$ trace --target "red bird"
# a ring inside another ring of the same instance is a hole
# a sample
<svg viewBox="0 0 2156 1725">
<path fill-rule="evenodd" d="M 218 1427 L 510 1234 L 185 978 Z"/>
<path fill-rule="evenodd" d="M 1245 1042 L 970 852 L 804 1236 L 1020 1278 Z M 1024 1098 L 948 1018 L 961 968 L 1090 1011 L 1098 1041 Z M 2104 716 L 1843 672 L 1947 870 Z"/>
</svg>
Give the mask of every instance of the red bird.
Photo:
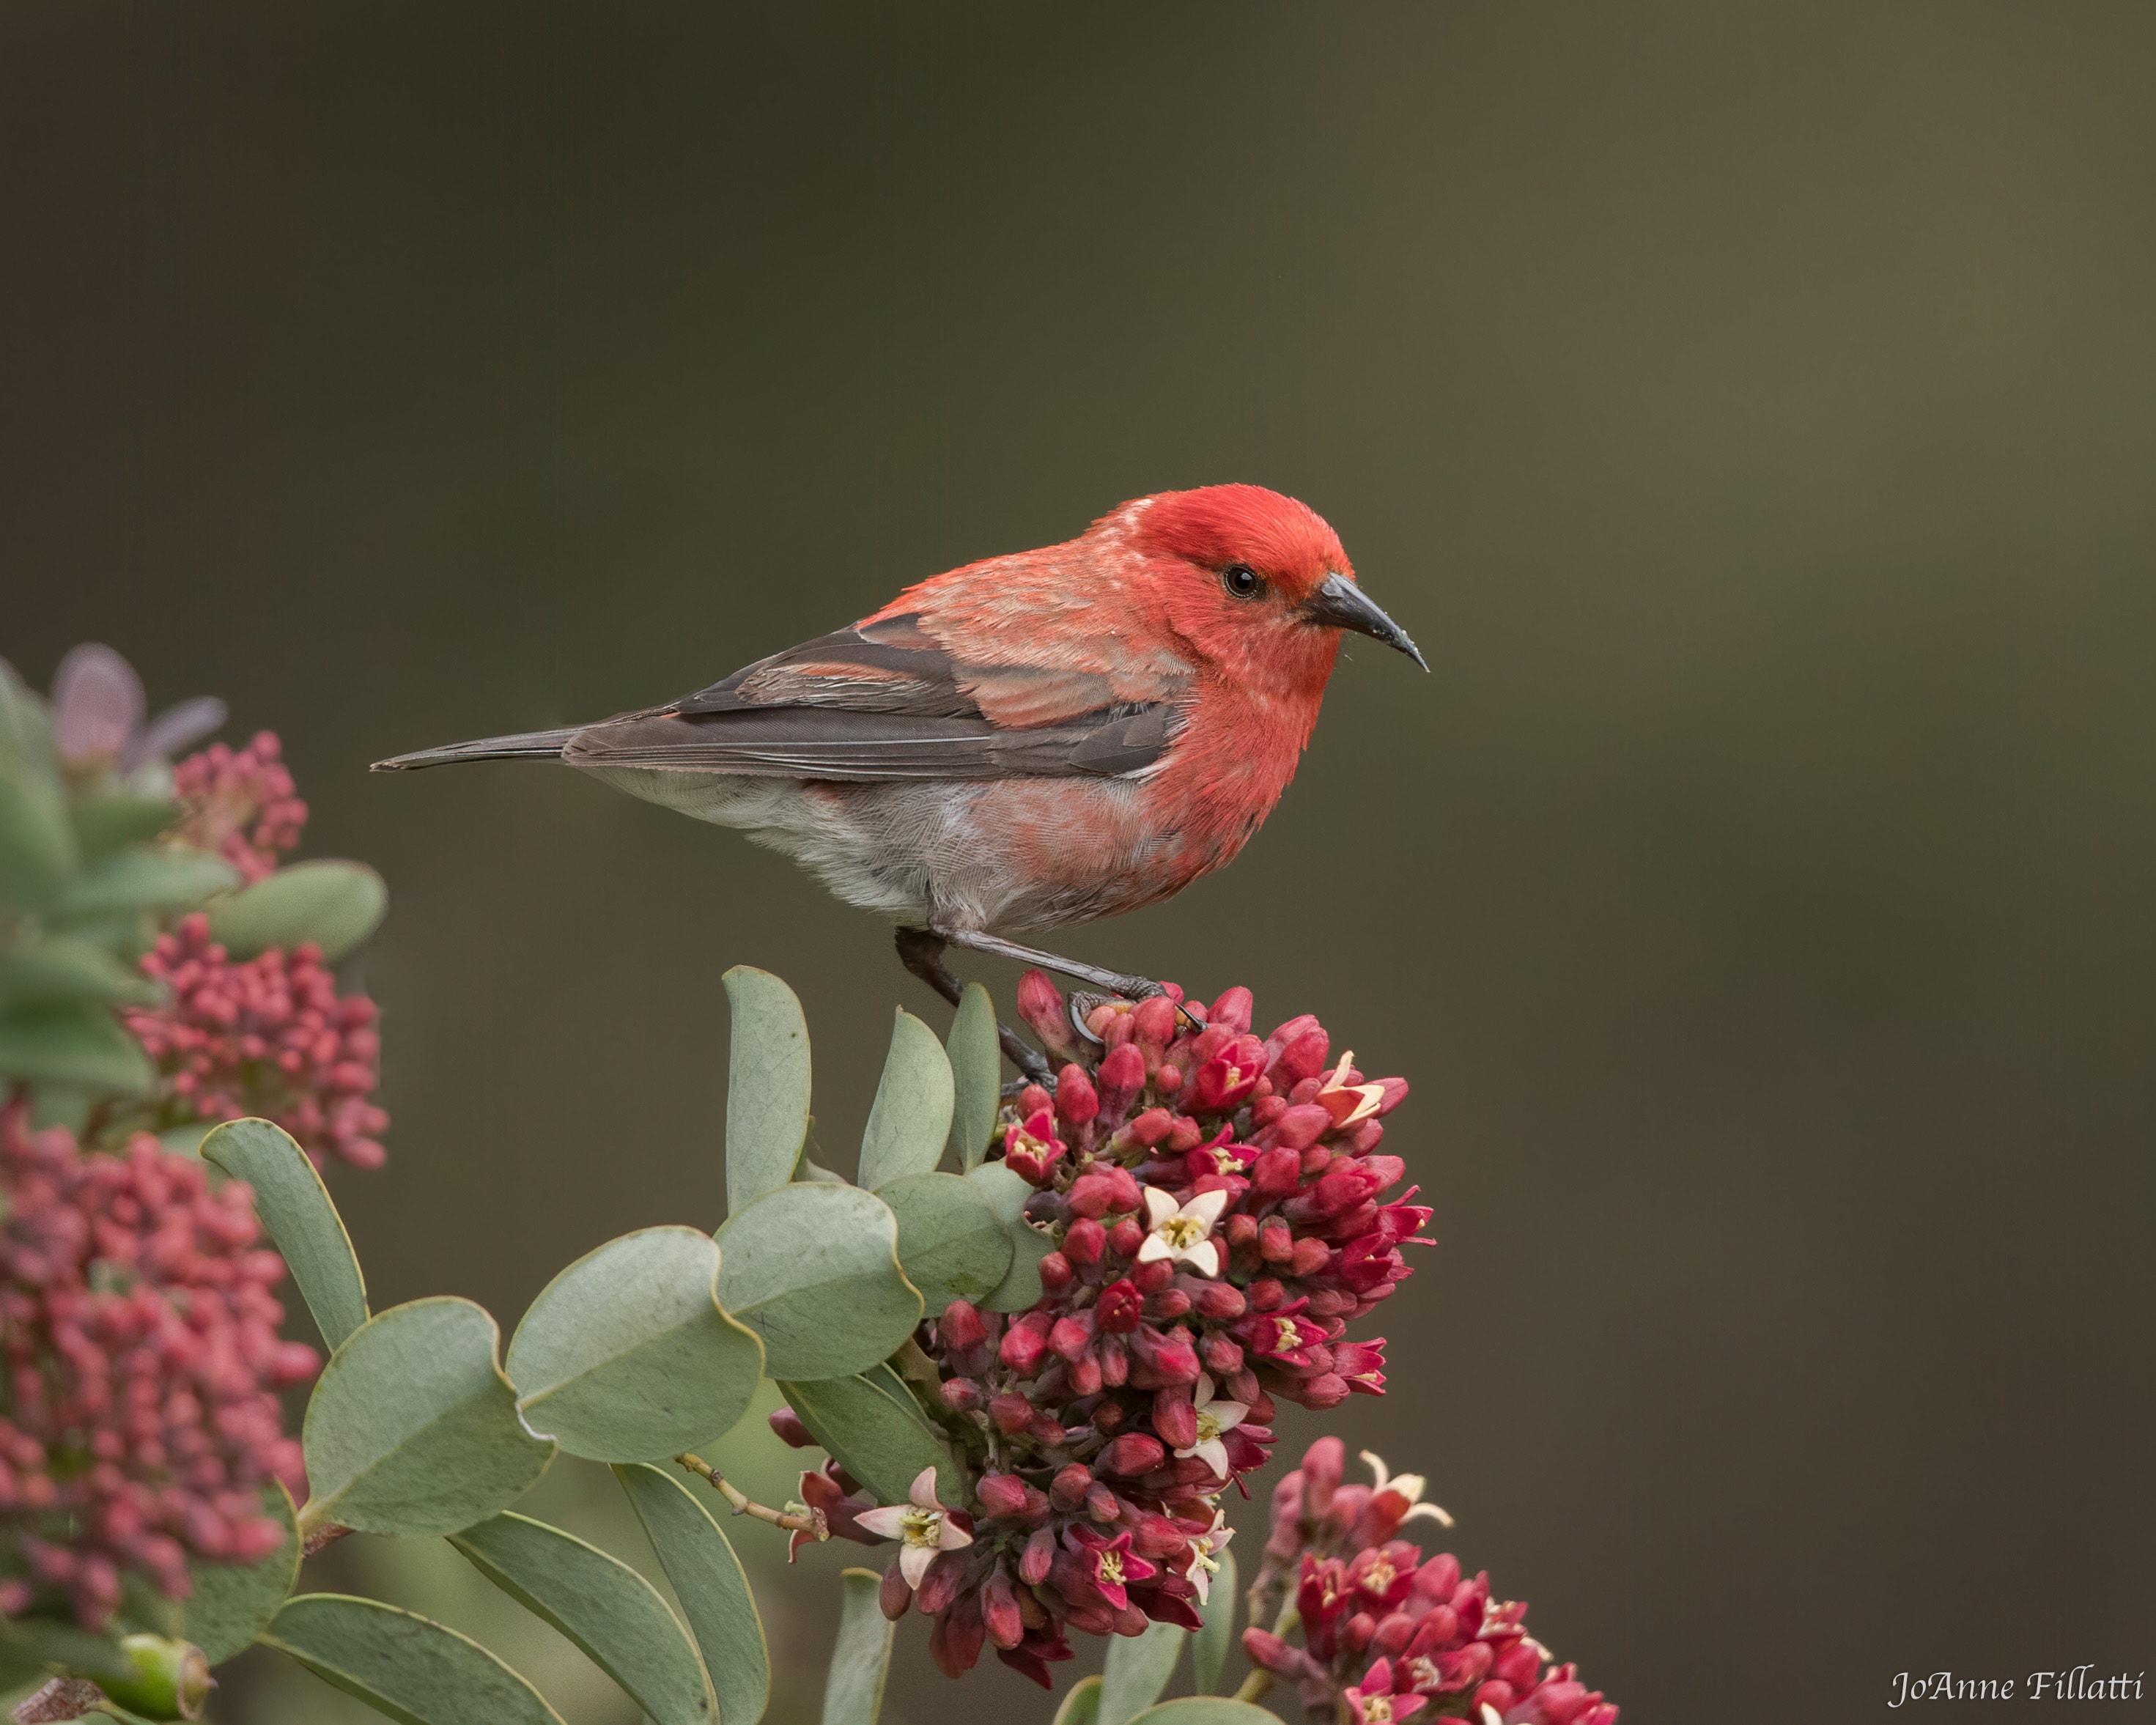
<svg viewBox="0 0 2156 1725">
<path fill-rule="evenodd" d="M 1259 486 L 1236 485 L 1158 494 L 1125 504 L 1068 543 L 973 563 L 923 581 L 857 624 L 764 659 L 680 700 L 588 726 L 474 741 L 382 761 L 378 771 L 489 759 L 558 759 L 645 799 L 744 832 L 809 867 L 841 900 L 896 918 L 907 965 L 954 999 L 956 986 L 937 961 L 945 942 L 1032 962 L 1136 999 L 1159 985 L 1014 945 L 996 932 L 1050 928 L 1122 913 L 1165 899 L 1235 858 L 1281 798 L 1315 724 L 1343 629 L 1373 636 L 1426 665 L 1410 639 L 1358 587 L 1337 535 L 1305 504 Z"/>
</svg>

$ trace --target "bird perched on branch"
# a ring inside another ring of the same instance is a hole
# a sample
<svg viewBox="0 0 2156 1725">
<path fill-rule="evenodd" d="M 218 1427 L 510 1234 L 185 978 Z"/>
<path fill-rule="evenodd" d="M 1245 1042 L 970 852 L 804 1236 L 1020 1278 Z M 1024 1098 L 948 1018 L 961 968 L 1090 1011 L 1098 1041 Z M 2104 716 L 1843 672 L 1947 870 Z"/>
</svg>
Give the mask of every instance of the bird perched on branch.
<svg viewBox="0 0 2156 1725">
<path fill-rule="evenodd" d="M 1004 936 L 1118 915 L 1164 899 L 1235 858 L 1280 798 L 1313 729 L 1343 630 L 1368 635 L 1426 665 L 1412 641 L 1358 586 L 1337 535 L 1305 504 L 1259 486 L 1229 484 L 1127 502 L 1070 542 L 972 563 L 921 582 L 858 624 L 764 659 L 682 699 L 583 726 L 490 737 L 377 762 L 376 771 L 501 759 L 559 760 L 640 798 L 747 834 L 803 864 L 844 901 L 895 918 L 906 965 L 955 1001 L 957 985 L 940 962 L 946 943 L 1020 959 L 1133 999 L 1161 992 L 1158 983 L 1017 945 Z"/>
</svg>

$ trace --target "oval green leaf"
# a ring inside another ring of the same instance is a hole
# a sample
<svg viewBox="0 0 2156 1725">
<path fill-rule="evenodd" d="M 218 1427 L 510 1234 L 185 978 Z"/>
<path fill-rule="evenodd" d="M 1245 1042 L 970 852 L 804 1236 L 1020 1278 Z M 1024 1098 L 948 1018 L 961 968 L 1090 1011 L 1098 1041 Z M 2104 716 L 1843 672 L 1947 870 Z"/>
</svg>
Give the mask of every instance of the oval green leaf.
<svg viewBox="0 0 2156 1725">
<path fill-rule="evenodd" d="M 20 1004 L 48 1001 L 95 1001 L 108 1004 L 152 1004 L 165 998 L 162 987 L 100 947 L 75 937 L 49 936 L 23 949 L 0 955 L 0 1009 L 10 1009 Z"/>
<path fill-rule="evenodd" d="M 1218 1694 L 1228 1654 L 1235 1644 L 1234 1631 L 1238 1604 L 1238 1568 L 1233 1550 L 1223 1548 L 1214 1555 L 1219 1568 L 1211 1579 L 1206 1602 L 1199 1607 L 1204 1625 L 1193 1638 L 1194 1686 L 1202 1694 Z"/>
<path fill-rule="evenodd" d="M 1024 1219 L 1024 1204 L 1034 1189 L 1002 1162 L 982 1163 L 965 1177 L 982 1188 L 1004 1225 L 1014 1251 L 1009 1269 L 993 1292 L 979 1303 L 984 1309 L 1002 1312 L 1023 1312 L 1036 1304 L 1045 1292 L 1039 1272 L 1040 1262 L 1055 1246 L 1052 1239 L 1027 1224 Z"/>
<path fill-rule="evenodd" d="M 897 1222 L 888 1206 L 858 1187 L 815 1183 L 780 1185 L 731 1216 L 716 1235 L 721 1250 L 718 1296 L 726 1311 L 762 1337 L 767 1373 L 775 1378 L 820 1378 L 850 1375 L 886 1358 L 906 1341 L 922 1316 L 921 1296 L 903 1276 L 896 1259 Z"/>
<path fill-rule="evenodd" d="M 213 1666 L 250 1645 L 274 1618 L 297 1582 L 302 1550 L 293 1502 L 283 1484 L 274 1482 L 261 1491 L 264 1512 L 279 1522 L 285 1534 L 279 1548 L 255 1564 L 241 1566 L 192 1560 L 187 1568 L 192 1590 L 184 1603 L 183 1637 L 198 1645 Z"/>
<path fill-rule="evenodd" d="M 949 1135 L 953 1111 L 953 1080 L 949 1058 L 927 1024 L 901 1009 L 896 1013 L 891 1042 L 863 1140 L 858 1177 L 860 1185 L 872 1189 L 893 1178 L 935 1169 Z"/>
<path fill-rule="evenodd" d="M 18 1006 L 0 1015 L 0 1077 L 133 1096 L 146 1095 L 155 1087 L 157 1074 L 141 1046 L 109 1009 L 93 1000 L 47 1002 Z"/>
<path fill-rule="evenodd" d="M 885 1617 L 880 1606 L 880 1575 L 867 1569 L 850 1568 L 841 1572 L 842 1600 L 839 1630 L 829 1669 L 821 1715 L 821 1725 L 876 1725 L 882 1704 L 896 1624 Z"/>
<path fill-rule="evenodd" d="M 974 1182 L 946 1173 L 927 1173 L 900 1177 L 880 1186 L 876 1194 L 898 1218 L 898 1258 L 907 1279 L 921 1291 L 928 1315 L 939 1315 L 957 1298 L 978 1305 L 999 1286 L 1012 1265 L 1013 1240 L 987 1194 Z"/>
<path fill-rule="evenodd" d="M 1130 1725 L 1284 1725 L 1278 1716 L 1253 1704 L 1230 1698 L 1193 1696 L 1161 1703 L 1140 1713 Z"/>
<path fill-rule="evenodd" d="M 557 1527 L 506 1512 L 468 1528 L 450 1542 L 472 1563 L 506 1593 L 563 1634 L 606 1672 L 656 1725 L 710 1725 L 719 1718 L 716 1695 L 693 1643 L 654 1587 L 626 1563 Z"/>
<path fill-rule="evenodd" d="M 897 1398 L 867 1378 L 854 1377 L 809 1382 L 782 1382 L 779 1386 L 794 1411 L 819 1445 L 886 1505 L 906 1502 L 912 1483 L 924 1468 L 936 1467 L 938 1498 L 954 1507 L 963 1507 L 964 1492 L 947 1450 L 915 1414 L 900 1406 Z"/>
<path fill-rule="evenodd" d="M 358 862 L 316 859 L 282 868 L 215 903 L 209 910 L 210 934 L 238 957 L 250 957 L 273 946 L 288 950 L 310 941 L 318 945 L 326 961 L 334 963 L 357 947 L 376 931 L 387 911 L 387 886 L 377 871 Z"/>
<path fill-rule="evenodd" d="M 519 1392 L 518 1409 L 532 1430 L 551 1435 L 569 1453 L 603 1462 L 630 1462 L 669 1456 L 729 1430 L 746 1409 L 762 1373 L 763 1348 L 755 1334 L 721 1310 L 715 1291 L 721 1255 L 713 1238 L 690 1227 L 658 1226 L 628 1235 L 602 1246 L 562 1271 L 536 1297 L 511 1339 L 506 1369 Z"/>
<path fill-rule="evenodd" d="M 761 1620 L 746 1574 L 726 1535 L 701 1499 L 679 1477 L 647 1463 L 613 1468 L 680 1600 L 713 1682 L 722 1725 L 756 1725 L 767 1705 L 770 1685 L 768 1651 Z"/>
<path fill-rule="evenodd" d="M 1055 1716 L 1054 1725 L 1094 1725 L 1097 1718 L 1103 1680 L 1099 1674 L 1081 1678 L 1068 1692 Z"/>
<path fill-rule="evenodd" d="M 60 891 L 79 864 L 78 849 L 60 790 L 54 780 L 18 756 L 0 753 L 0 904 L 33 911 L 48 903 Z"/>
<path fill-rule="evenodd" d="M 973 982 L 964 988 L 946 1045 L 952 1075 L 954 1096 L 950 1142 L 962 1173 L 979 1164 L 987 1150 L 1000 1104 L 1002 1060 L 994 1007 L 986 988 Z"/>
<path fill-rule="evenodd" d="M 386 1535 L 454 1533 L 507 1507 L 545 1471 L 556 1450 L 553 1442 L 534 1436 L 517 1417 L 515 1393 L 496 1362 L 499 1331 L 485 1310 L 463 1298 L 437 1296 L 403 1304 L 369 1319 L 340 1347 L 323 1370 L 305 1412 L 302 1442 L 312 1496 L 300 1517 L 303 1532 L 336 1524 Z"/>
<path fill-rule="evenodd" d="M 268 1120 L 249 1118 L 219 1124 L 199 1143 L 202 1158 L 253 1188 L 256 1212 L 284 1258 L 326 1342 L 333 1352 L 369 1317 L 364 1281 L 351 1240 L 315 1166 L 290 1136 Z"/>
<path fill-rule="evenodd" d="M 69 814 L 84 860 L 93 864 L 128 845 L 150 841 L 177 822 L 181 812 L 177 804 L 167 799 L 121 793 L 71 804 Z"/>
<path fill-rule="evenodd" d="M 259 1639 L 291 1656 L 321 1677 L 403 1725 L 563 1725 L 558 1716 L 526 1680 L 475 1641 L 432 1620 L 367 1599 L 317 1593 L 290 1599 Z"/>
<path fill-rule="evenodd" d="M 1173 1623 L 1152 1622 L 1138 1637 L 1116 1636 L 1111 1640 L 1106 1656 L 1096 1725 L 1126 1725 L 1156 1702 L 1168 1681 L 1190 1633 Z"/>
<path fill-rule="evenodd" d="M 737 966 L 721 978 L 732 1009 L 726 1140 L 727 1209 L 730 1215 L 791 1180 L 807 1137 L 811 1096 L 811 1052 L 807 1028 L 798 999 L 781 978 L 752 967 Z"/>
<path fill-rule="evenodd" d="M 190 850 L 127 849 L 75 876 L 62 891 L 53 911 L 56 918 L 79 919 L 120 911 L 173 911 L 192 909 L 205 900 L 238 885 L 241 878 L 237 870 L 219 857 Z"/>
</svg>

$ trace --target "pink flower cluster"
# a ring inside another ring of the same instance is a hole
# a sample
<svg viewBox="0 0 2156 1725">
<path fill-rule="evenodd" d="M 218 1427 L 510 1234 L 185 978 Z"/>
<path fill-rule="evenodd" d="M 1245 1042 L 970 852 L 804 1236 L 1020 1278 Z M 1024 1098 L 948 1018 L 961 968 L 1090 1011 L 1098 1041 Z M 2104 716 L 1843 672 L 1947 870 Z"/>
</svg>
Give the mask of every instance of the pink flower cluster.
<svg viewBox="0 0 2156 1725">
<path fill-rule="evenodd" d="M 86 1627 L 103 1628 L 121 1603 L 122 1570 L 138 1570 L 167 1596 L 187 1595 L 188 1558 L 243 1563 L 259 1560 L 279 1544 L 280 1527 L 261 1513 L 260 1487 L 280 1478 L 305 1496 L 299 1445 L 283 1434 L 277 1389 L 310 1379 L 320 1363 L 311 1348 L 279 1339 L 282 1309 L 270 1291 L 285 1273 L 282 1259 L 262 1245 L 249 1189 L 239 1182 L 211 1194 L 202 1166 L 139 1136 L 122 1155 L 82 1155 L 67 1132 L 28 1132 L 21 1101 L 0 1111 L 0 1181 L 7 1210 L 0 1226 L 0 1353 L 5 1353 L 7 1405 L 0 1418 L 0 1524 L 13 1532 L 21 1562 L 0 1578 L 0 1609 L 9 1617 L 64 1605 Z"/>
<path fill-rule="evenodd" d="M 1404 1197 L 1383 1200 L 1405 1173 L 1400 1158 L 1379 1153 L 1383 1119 L 1407 1095 L 1404 1080 L 1366 1081 L 1309 1016 L 1254 1035 L 1250 992 L 1234 988 L 1208 1008 L 1170 999 L 1097 1004 L 1086 1022 L 1097 1045 L 1075 1034 L 1063 998 L 1040 971 L 1020 982 L 1019 1013 L 1064 1064 L 1053 1095 L 1030 1086 L 1005 1116 L 1002 1159 L 1033 1186 L 1027 1219 L 1056 1243 L 1040 1265 L 1045 1295 L 1031 1310 L 1007 1317 L 957 1302 L 924 1330 L 924 1346 L 942 1374 L 940 1416 L 972 1483 L 966 1544 L 936 1553 L 912 1595 L 936 1621 L 931 1647 L 947 1675 L 959 1676 L 991 1642 L 1001 1659 L 1047 1686 L 1047 1663 L 1071 1656 L 1065 1630 L 1137 1635 L 1152 1620 L 1196 1628 L 1224 1531 L 1214 1499 L 1268 1460 L 1276 1398 L 1329 1409 L 1353 1392 L 1383 1394 L 1383 1340 L 1348 1341 L 1344 1332 L 1409 1273 L 1400 1252 L 1431 1214 Z M 822 1505 L 848 1537 L 864 1502 Z M 886 1610 L 903 1612 L 911 1577 L 886 1583 Z M 852 1482 L 829 1469 L 818 1495 Z M 808 1438 L 788 1414 L 781 1434 Z"/>
<path fill-rule="evenodd" d="M 171 999 L 161 1006 L 126 1010 L 128 1026 L 166 1077 L 171 1124 L 260 1116 L 286 1129 L 318 1164 L 331 1155 L 363 1169 L 380 1167 L 387 1154 L 378 1139 L 388 1116 L 370 1100 L 377 1085 L 379 1045 L 375 1003 L 362 993 L 339 997 L 334 978 L 311 943 L 286 953 L 274 947 L 244 963 L 235 963 L 209 937 L 207 917 L 195 913 L 160 937 L 141 965 L 146 974 L 168 985 Z"/>
<path fill-rule="evenodd" d="M 1394 1536 L 1419 1506 L 1420 1480 L 1379 1478 L 1370 1486 L 1342 1483 L 1343 1447 L 1330 1436 L 1313 1444 L 1299 1467 L 1275 1486 L 1270 1534 L 1252 1598 L 1265 1599 L 1292 1574 L 1301 1645 L 1255 1625 L 1244 1633 L 1245 1651 L 1260 1669 L 1294 1682 L 1313 1719 L 1378 1725 L 1417 1717 L 1470 1717 L 1486 1725 L 1614 1725 L 1620 1709 L 1578 1681 L 1574 1666 L 1558 1663 L 1523 1628 L 1526 1604 L 1492 1601 L 1486 1573 L 1464 1579 L 1458 1560 L 1447 1553 L 1424 1560 L 1419 1548 Z"/>
<path fill-rule="evenodd" d="M 280 758 L 281 745 L 275 733 L 264 730 L 237 752 L 221 742 L 179 762 L 172 769 L 174 792 L 183 812 L 172 835 L 183 844 L 224 857 L 250 882 L 274 872 L 282 855 L 295 847 L 308 815 L 307 803 L 295 797 L 294 779 Z"/>
</svg>

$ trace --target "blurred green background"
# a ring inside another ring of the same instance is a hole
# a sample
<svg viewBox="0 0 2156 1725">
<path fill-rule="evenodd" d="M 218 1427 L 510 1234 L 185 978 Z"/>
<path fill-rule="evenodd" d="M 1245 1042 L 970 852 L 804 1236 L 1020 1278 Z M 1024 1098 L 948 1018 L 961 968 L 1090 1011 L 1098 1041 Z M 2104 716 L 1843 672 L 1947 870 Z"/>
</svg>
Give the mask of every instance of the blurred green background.
<svg viewBox="0 0 2156 1725">
<path fill-rule="evenodd" d="M 0 649 L 41 684 L 69 644 L 101 638 L 134 658 L 158 700 L 223 693 L 239 733 L 277 728 L 315 813 L 306 852 L 369 859 L 393 887 L 364 981 L 385 1006 L 390 1167 L 334 1180 L 381 1301 L 454 1291 L 513 1317 L 562 1263 L 638 1224 L 718 1220 L 726 966 L 780 971 L 808 1008 L 824 1140 L 848 1167 L 895 1000 L 927 1009 L 875 923 L 735 837 L 537 768 L 368 778 L 372 757 L 663 700 L 870 610 L 906 582 L 972 557 L 1067 537 L 1127 496 L 1227 479 L 1268 483 L 1319 508 L 1436 673 L 1352 646 L 1297 783 L 1238 865 L 1164 907 L 1070 935 L 1070 950 L 1206 990 L 1248 983 L 1266 1024 L 1304 1009 L 1416 1092 L 1390 1137 L 1435 1201 L 1440 1248 L 1386 1312 L 1393 1394 L 1342 1410 L 1348 1440 L 1430 1474 L 1459 1552 L 1637 1721 L 1817 1721 L 1882 1707 L 1894 1672 L 2152 1663 L 2152 737 L 2156 737 L 2156 12 L 2142 4 L 868 7 L 67 3 L 0 12 Z M 773 1597 L 779 1722 L 813 1719 L 843 1549 L 811 1553 Z M 348 1543 L 321 1561 L 328 1584 L 382 1586 L 485 1626 L 489 1591 L 452 1558 Z M 887 1718 L 1048 1717 L 1000 1666 L 947 1686 L 906 1629 Z M 228 1722 L 341 1718 L 340 1697 L 264 1664 L 220 1704 Z M 583 1722 L 623 1716 L 564 1644 L 504 1643 Z M 623 1517 L 566 1474 L 547 1504 L 604 1534 Z"/>
</svg>

